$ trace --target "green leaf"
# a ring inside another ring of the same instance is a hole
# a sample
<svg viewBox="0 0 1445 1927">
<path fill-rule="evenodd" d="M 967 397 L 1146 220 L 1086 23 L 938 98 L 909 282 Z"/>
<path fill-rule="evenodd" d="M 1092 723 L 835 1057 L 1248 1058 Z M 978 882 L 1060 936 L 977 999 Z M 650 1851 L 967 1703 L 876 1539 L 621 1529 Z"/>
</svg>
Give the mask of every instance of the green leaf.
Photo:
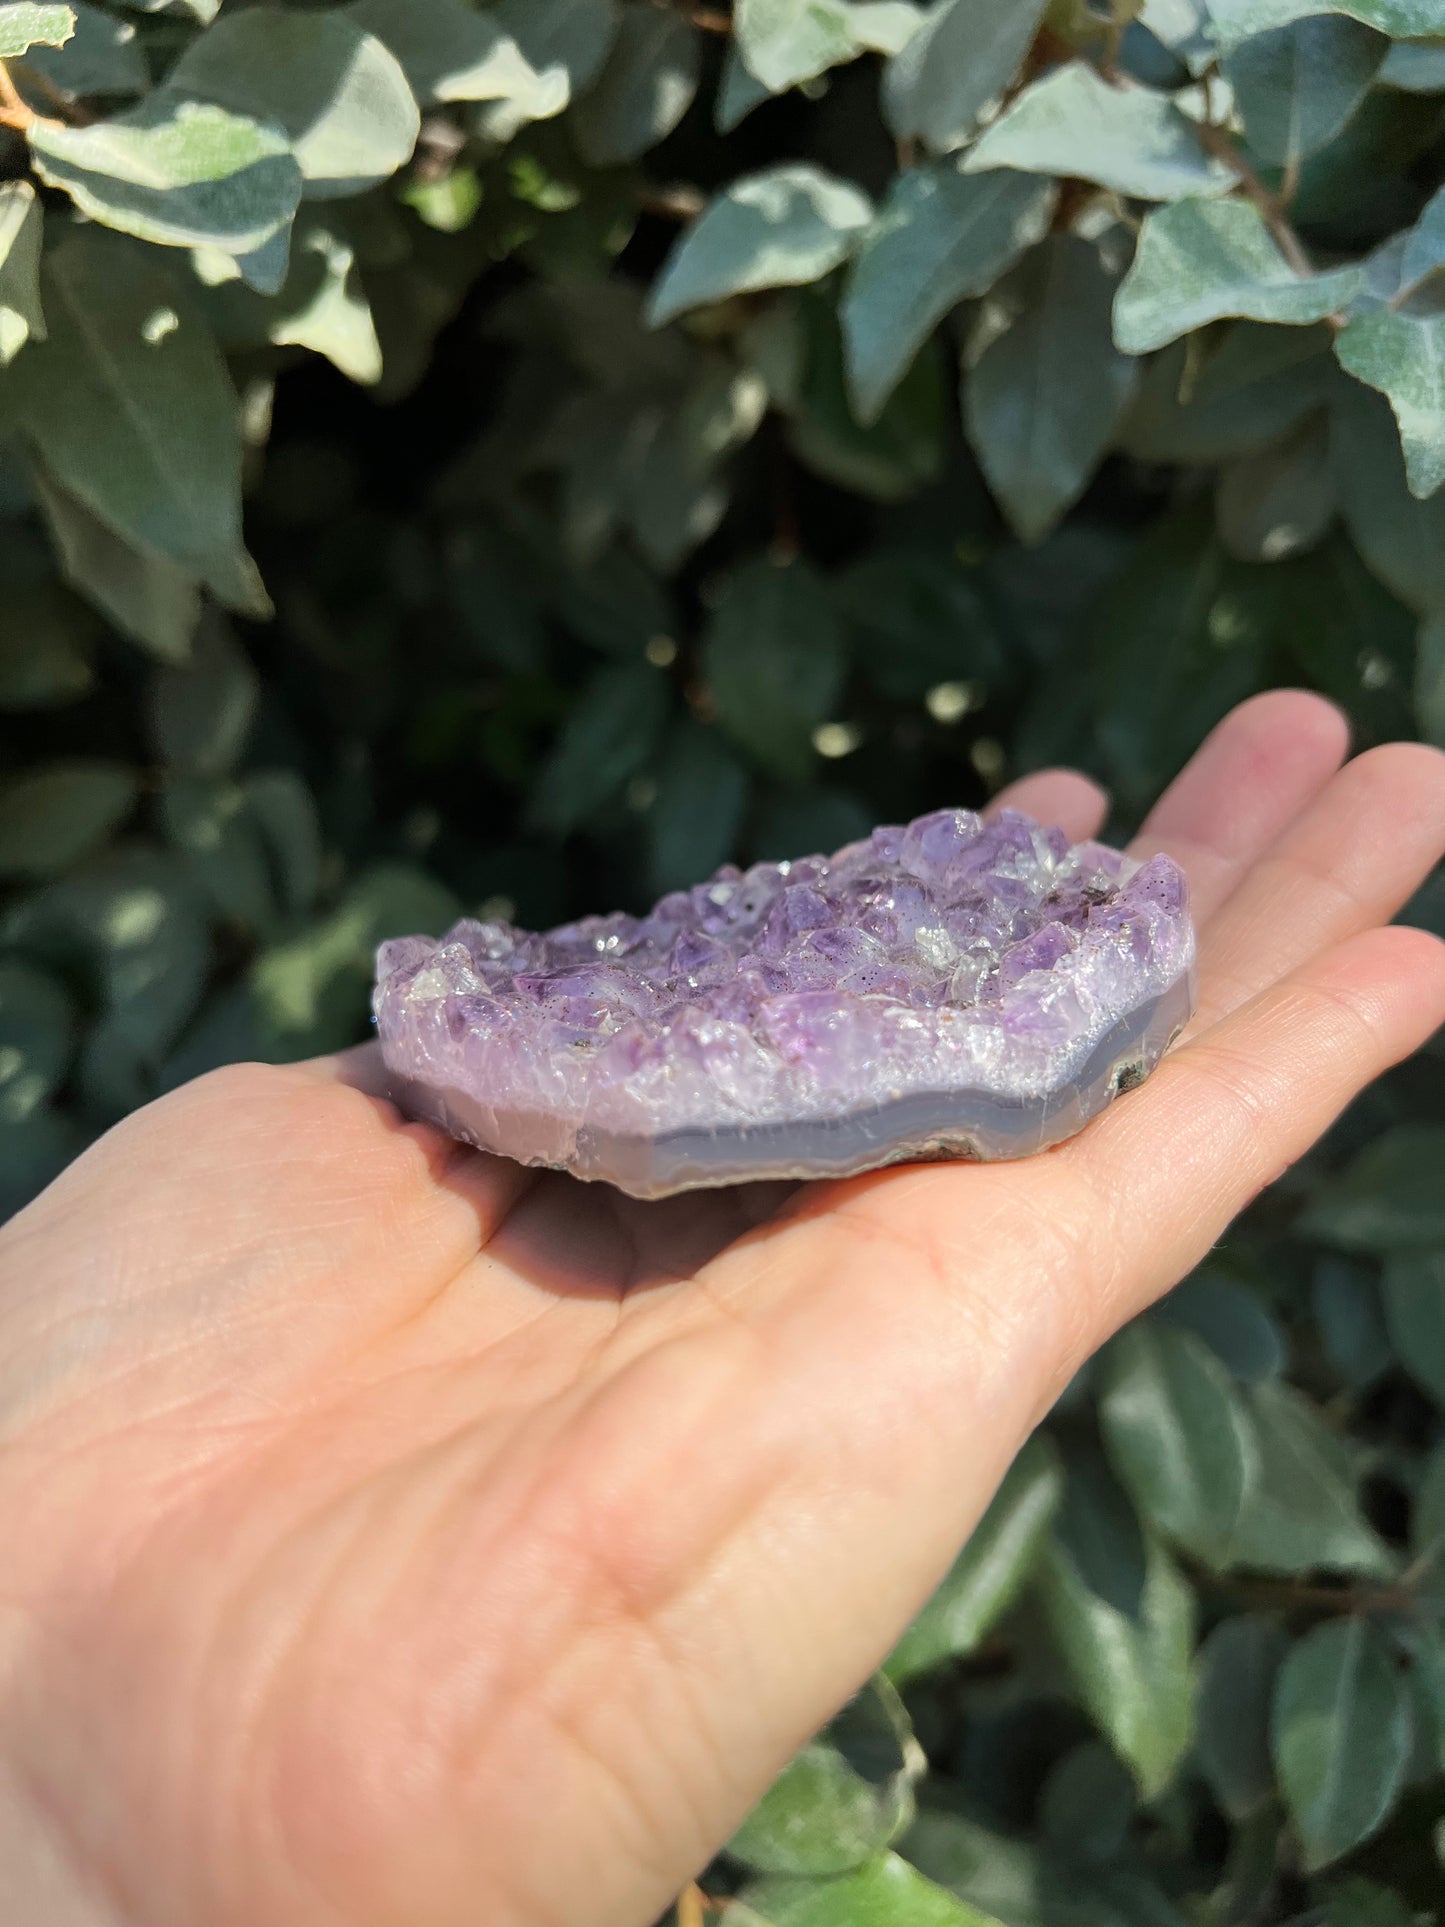
<svg viewBox="0 0 1445 1927">
<path fill-rule="evenodd" d="M 1125 195 L 1157 202 L 1226 192 L 1237 180 L 1231 169 L 1202 149 L 1193 125 L 1168 96 L 1134 85 L 1109 83 L 1088 63 L 1075 60 L 1027 86 L 978 140 L 963 163 L 969 172 L 1002 167 L 1090 180 Z"/>
<path fill-rule="evenodd" d="M 992 1503 L 942 1582 L 894 1649 L 885 1667 L 889 1677 L 899 1686 L 948 1659 L 970 1653 L 1010 1608 L 1034 1572 L 1047 1530 L 1058 1510 L 1064 1487 L 1057 1452 L 1046 1438 L 1037 1434 L 1022 1448 Z"/>
<path fill-rule="evenodd" d="M 351 196 L 391 176 L 411 155 L 419 129 L 419 111 L 401 66 L 382 42 L 339 12 L 300 12 L 262 6 L 225 14 L 189 45 L 167 78 L 170 89 L 279 126 L 288 137 L 310 198 Z"/>
<path fill-rule="evenodd" d="M 967 142 L 984 107 L 1001 93 L 1016 74 L 1042 20 L 1048 0 L 936 0 L 920 28 L 886 67 L 883 88 L 883 113 L 889 129 L 898 139 L 919 138 L 936 152 L 951 152 Z"/>
<path fill-rule="evenodd" d="M 131 640 L 167 662 L 186 659 L 200 615 L 200 593 L 196 580 L 163 556 L 142 551 L 117 534 L 40 468 L 35 475 L 36 491 L 59 556 L 65 578 Z"/>
<path fill-rule="evenodd" d="M 613 0 L 501 0 L 495 9 L 496 19 L 512 34 L 533 68 L 540 73 L 558 65 L 566 70 L 573 96 L 588 88 L 599 75 L 620 25 L 620 11 Z"/>
<path fill-rule="evenodd" d="M 1073 1557 L 1058 1544 L 1046 1553 L 1042 1569 L 1042 1601 L 1055 1644 L 1083 1704 L 1099 1730 L 1131 1768 L 1143 1798 L 1152 1800 L 1169 1786 L 1193 1737 L 1196 1698 L 1193 1670 L 1194 1596 L 1165 1551 L 1151 1540 L 1146 1545 L 1145 1579 L 1137 1616 L 1126 1613 L 1089 1587 Z"/>
<path fill-rule="evenodd" d="M 1127 1328 L 1108 1349 L 1098 1410 L 1103 1439 L 1118 1476 L 1130 1492 L 1146 1524 L 1217 1567 L 1227 1564 L 1234 1530 L 1257 1469 L 1257 1450 L 1245 1410 L 1226 1371 L 1206 1345 L 1190 1334 L 1139 1322 Z"/>
<path fill-rule="evenodd" d="M 731 854 L 747 793 L 747 775 L 722 742 L 719 731 L 687 719 L 673 730 L 659 769 L 657 793 L 649 815 L 650 877 L 658 893 L 687 888 L 713 872 Z"/>
<path fill-rule="evenodd" d="M 276 300 L 268 335 L 275 344 L 301 346 L 323 355 L 346 376 L 361 384 L 375 383 L 382 375 L 382 351 L 354 251 L 347 237 L 324 224 L 309 221 L 298 233 L 291 274 Z"/>
<path fill-rule="evenodd" d="M 1445 91 L 1445 45 L 1425 43 L 1396 43 L 1390 49 L 1378 74 L 1378 84 L 1407 92 L 1430 93 Z"/>
<path fill-rule="evenodd" d="M 1215 63 L 1217 52 L 1211 32 L 1208 8 L 1211 0 L 1144 0 L 1132 11 L 1140 26 L 1172 53 L 1189 74 L 1199 75 Z M 1126 10 L 1114 8 L 1116 17 Z"/>
<path fill-rule="evenodd" d="M 1006 649 L 997 617 L 978 586 L 958 566 L 956 556 L 943 546 L 893 545 L 874 546 L 843 574 L 840 584 L 843 611 L 860 639 L 855 653 L 863 670 L 880 690 L 897 700 L 916 703 L 941 682 L 976 682 L 985 687 L 1007 679 Z"/>
<path fill-rule="evenodd" d="M 850 13 L 851 30 L 856 44 L 864 50 L 891 56 L 898 54 L 922 27 L 925 16 L 922 8 L 911 0 L 851 0 Z"/>
<path fill-rule="evenodd" d="M 1424 38 L 1441 33 L 1441 18 L 1438 0 L 1209 0 L 1210 18 L 1216 40 L 1227 49 L 1248 37 L 1282 27 L 1307 16 L 1345 15 L 1396 39 Z"/>
<path fill-rule="evenodd" d="M 1011 279 L 1020 310 L 1012 325 L 991 341 L 964 380 L 964 407 L 967 432 L 981 466 L 1017 534 L 1027 543 L 1041 540 L 1082 493 L 1112 437 L 1135 380 L 1135 364 L 1115 349 L 1109 327 L 1116 283 L 1093 245 L 1072 235 L 1051 238 L 1024 260 Z"/>
<path fill-rule="evenodd" d="M 1331 1864 L 1378 1830 L 1389 1814 L 1400 1791 L 1411 1742 L 1410 1704 L 1391 1652 L 1365 1621 L 1352 1619 L 1319 1625 L 1295 1645 L 1282 1664 L 1276 1687 L 1272 1719 L 1272 1749 L 1282 1789 L 1302 1845 L 1307 1872 Z"/>
<path fill-rule="evenodd" d="M 1322 406 L 1338 378 L 1331 351 L 1333 337 L 1324 326 L 1297 329 L 1240 321 L 1226 327 L 1222 341 L 1200 368 L 1195 337 L 1174 344 L 1145 362 L 1142 380 L 1119 431 L 1118 446 L 1140 461 L 1212 463 L 1263 448 Z"/>
<path fill-rule="evenodd" d="M 1218 1261 L 1208 1261 L 1150 1311 L 1153 1321 L 1192 1333 L 1206 1344 L 1236 1380 L 1251 1383 L 1277 1375 L 1285 1362 L 1285 1346 L 1281 1330 L 1254 1290 L 1232 1278 Z"/>
<path fill-rule="evenodd" d="M 73 100 L 87 97 L 133 95 L 146 90 L 151 76 L 133 23 L 119 20 L 82 0 L 70 0 L 76 29 L 63 47 L 37 46 L 28 51 L 24 65 L 63 97 Z"/>
<path fill-rule="evenodd" d="M 78 127 L 37 119 L 29 133 L 37 171 L 49 185 L 65 189 L 85 213 L 109 227 L 164 246 L 210 246 L 240 259 L 261 248 L 291 222 L 301 191 L 301 176 L 286 138 L 273 126 L 161 89 L 122 117 Z"/>
<path fill-rule="evenodd" d="M 529 807 L 530 826 L 562 835 L 578 828 L 601 805 L 609 801 L 650 756 L 666 716 L 667 683 L 654 667 L 626 664 L 600 670 L 579 696 L 553 751 L 538 776 Z"/>
<path fill-rule="evenodd" d="M 13 0 L 0 6 L 0 59 L 6 60 L 23 56 L 32 45 L 61 46 L 70 38 L 75 26 L 75 17 L 70 7 L 65 5 L 30 4 L 28 0 Z"/>
<path fill-rule="evenodd" d="M 1384 401 L 1357 383 L 1340 381 L 1331 402 L 1331 458 L 1340 505 L 1354 541 L 1371 569 L 1397 594 L 1419 610 L 1445 609 L 1445 492 L 1420 501 L 1408 488 L 1397 428 Z"/>
<path fill-rule="evenodd" d="M 1336 340 L 1336 355 L 1349 374 L 1386 394 L 1398 424 L 1410 492 L 1423 500 L 1445 484 L 1445 310 L 1428 313 L 1382 309 L 1352 318 Z"/>
<path fill-rule="evenodd" d="M 1232 1565 L 1292 1575 L 1318 1569 L 1386 1577 L 1395 1569 L 1389 1550 L 1365 1522 L 1358 1504 L 1360 1465 L 1356 1453 L 1330 1429 L 1305 1396 L 1282 1384 L 1265 1381 L 1244 1391 L 1258 1446 L 1258 1472 L 1247 1493 L 1231 1544 Z"/>
<path fill-rule="evenodd" d="M 232 279 L 208 287 L 203 300 L 209 318 L 223 347 L 248 347 L 267 342 L 307 348 L 326 357 L 348 378 L 366 385 L 377 383 L 383 372 L 382 351 L 357 256 L 345 221 L 333 210 L 326 219 L 305 208 L 299 217 L 283 284 L 268 298 Z"/>
<path fill-rule="evenodd" d="M 42 240 L 43 207 L 29 181 L 0 182 L 0 368 L 10 363 L 28 339 L 44 339 L 45 328 L 40 296 L 39 277 Z"/>
<path fill-rule="evenodd" d="M 1215 495 L 1216 521 L 1221 541 L 1229 554 L 1244 562 L 1273 562 L 1308 550 L 1320 541 L 1334 517 L 1336 501 L 1329 459 L 1328 421 L 1322 412 L 1312 415 L 1276 443 L 1235 459 L 1219 472 Z"/>
<path fill-rule="evenodd" d="M 1257 579 L 1276 645 L 1283 647 L 1311 683 L 1344 705 L 1363 734 L 1389 736 L 1409 729 L 1408 692 L 1414 636 L 1411 613 L 1387 590 L 1348 543 L 1331 540 L 1307 555 L 1286 559 Z"/>
<path fill-rule="evenodd" d="M 280 1059 L 340 1048 L 358 1038 L 366 1019 L 376 944 L 384 937 L 423 931 L 437 935 L 455 920 L 459 906 L 449 890 L 409 864 L 376 864 L 355 878 L 332 915 L 286 942 L 263 952 L 252 968 L 249 986 L 262 1047 Z"/>
<path fill-rule="evenodd" d="M 1260 211 L 1250 202 L 1189 200 L 1155 211 L 1145 218 L 1134 262 L 1120 289 L 1114 311 L 1115 339 L 1125 352 L 1145 353 L 1224 316 L 1239 316 L 1295 326 L 1316 322 L 1347 306 L 1361 288 L 1361 272 L 1356 266 L 1310 276 L 1299 274 L 1285 261 Z"/>
<path fill-rule="evenodd" d="M 789 403 L 788 447 L 798 460 L 832 483 L 878 501 L 903 500 L 939 476 L 946 458 L 944 431 L 947 416 L 945 362 L 933 343 L 926 342 L 874 421 L 864 426 L 854 415 L 847 393 L 842 334 L 832 302 L 804 295 L 801 302 L 803 368 L 798 390 Z"/>
<path fill-rule="evenodd" d="M 1270 1719 L 1277 1675 L 1289 1644 L 1281 1622 L 1275 1615 L 1245 1614 L 1221 1621 L 1202 1644 L 1199 1654 L 1200 1683 L 1197 1755 L 1204 1777 L 1224 1813 L 1237 1824 L 1256 1812 L 1274 1793 L 1274 1776 L 1270 1745 Z"/>
<path fill-rule="evenodd" d="M 1383 1300 L 1387 1324 L 1396 1353 L 1409 1374 L 1440 1406 L 1445 1407 L 1445 1248 L 1433 1250 L 1396 1252 L 1386 1263 L 1383 1281 Z"/>
<path fill-rule="evenodd" d="M 1393 1366 L 1394 1358 L 1386 1330 L 1378 1286 L 1371 1270 L 1354 1260 L 1334 1256 L 1322 1258 L 1315 1269 L 1311 1290 L 1311 1309 L 1326 1357 L 1344 1382 L 1353 1388 L 1367 1388 Z"/>
<path fill-rule="evenodd" d="M 1073 1862 L 1106 1863 L 1119 1856 L 1137 1812 L 1137 1791 L 1130 1772 L 1112 1752 L 1097 1741 L 1085 1741 L 1063 1755 L 1051 1769 L 1039 1795 L 1038 1822 L 1050 1847 Z"/>
<path fill-rule="evenodd" d="M 5 783 L 0 790 L 0 877 L 46 877 L 69 867 L 107 838 L 132 810 L 138 787 L 133 771 L 114 762 L 79 759 L 43 765 Z"/>
<path fill-rule="evenodd" d="M 632 161 L 662 140 L 679 124 L 698 90 L 701 61 L 697 32 L 683 15 L 655 9 L 630 8 L 623 13 L 619 29 L 598 79 L 578 106 L 571 122 L 579 152 L 592 166 L 605 167 Z"/>
<path fill-rule="evenodd" d="M 1419 630 L 1417 663 L 1414 686 L 1414 704 L 1422 736 L 1437 747 L 1445 748 L 1445 614 L 1425 622 Z"/>
<path fill-rule="evenodd" d="M 181 860 L 147 849 L 127 849 L 107 854 L 21 903 L 7 916 L 0 934 L 10 944 L 82 981 L 101 1007 L 86 1041 L 86 1057 L 93 1063 L 110 1051 L 119 1063 L 153 1063 L 168 1048 L 199 1001 L 210 949 L 193 885 Z"/>
<path fill-rule="evenodd" d="M 780 564 L 762 560 L 746 563 L 731 575 L 710 618 L 703 645 L 703 667 L 723 728 L 762 765 L 785 779 L 807 777 L 813 765 L 812 730 L 825 719 L 841 688 L 844 663 L 841 627 L 825 585 L 803 561 Z"/>
<path fill-rule="evenodd" d="M 150 14 L 178 10 L 203 23 L 207 23 L 214 18 L 223 0 L 116 0 L 116 4 L 129 11 Z"/>
<path fill-rule="evenodd" d="M 1224 60 L 1223 69 L 1243 118 L 1250 148 L 1261 160 L 1274 166 L 1297 167 L 1301 160 L 1328 144 L 1344 127 L 1364 99 L 1390 47 L 1388 38 L 1351 19 L 1311 11 L 1314 16 L 1245 40 Z"/>
<path fill-rule="evenodd" d="M 275 922 L 276 906 L 263 845 L 255 824 L 250 819 L 244 793 L 236 784 L 201 778 L 183 778 L 170 784 L 162 797 L 162 820 L 170 843 L 190 861 L 199 891 L 210 899 L 219 915 L 229 923 L 264 931 Z"/>
<path fill-rule="evenodd" d="M 512 38 L 535 79 L 529 84 L 520 78 L 496 104 L 482 110 L 478 118 L 479 130 L 495 141 L 507 141 L 528 121 L 552 117 L 590 86 L 600 72 L 621 22 L 616 0 L 502 0 L 493 12 L 496 21 Z"/>
<path fill-rule="evenodd" d="M 242 779 L 241 787 L 246 806 L 257 826 L 276 873 L 279 892 L 288 909 L 297 913 L 310 909 L 319 891 L 322 856 L 321 832 L 315 803 L 305 783 L 290 770 L 261 770 Z"/>
<path fill-rule="evenodd" d="M 1401 289 L 1412 290 L 1445 265 L 1445 189 L 1440 189 L 1427 203 L 1414 227 L 1408 233 L 1400 264 L 1400 288 L 1393 290 L 1397 302 Z"/>
<path fill-rule="evenodd" d="M 1301 1221 L 1302 1234 L 1339 1248 L 1382 1253 L 1445 1242 L 1445 1189 L 1440 1180 L 1445 1167 L 1445 1125 L 1399 1125 L 1373 1140 L 1318 1196 Z"/>
<path fill-rule="evenodd" d="M 541 80 L 512 37 L 493 16 L 461 0 L 354 0 L 344 11 L 349 22 L 381 41 L 397 59 L 418 101 L 505 101 L 539 88 Z"/>
<path fill-rule="evenodd" d="M 924 340 L 947 312 L 963 299 L 984 293 L 1005 269 L 1046 234 L 1056 200 L 1055 185 L 1003 170 L 979 181 L 960 174 L 956 164 L 945 162 L 904 171 L 894 179 L 877 217 L 865 235 L 851 266 L 841 312 L 850 393 L 860 422 L 873 422 Z"/>
<path fill-rule="evenodd" d="M 895 1853 L 885 1853 L 837 1880 L 767 1879 L 744 1888 L 741 1899 L 772 1927 L 1001 1927 L 1001 1923 L 935 1885 Z"/>
<path fill-rule="evenodd" d="M 73 1055 L 76 1038 L 75 1014 L 67 996 L 53 978 L 16 959 L 0 959 L 0 1125 L 11 1126 L 31 1117 L 64 1079 Z"/>
<path fill-rule="evenodd" d="M 260 686 L 253 667 L 222 624 L 210 620 L 198 633 L 188 662 L 160 670 L 153 679 L 148 723 L 157 754 L 169 768 L 199 775 L 218 775 L 228 770 L 240 756 L 252 725 Z"/>
<path fill-rule="evenodd" d="M 734 18 L 734 32 L 740 56 L 748 71 L 771 93 L 780 93 L 854 57 L 858 49 L 850 29 L 848 0 L 737 0 Z"/>
<path fill-rule="evenodd" d="M 825 275 L 851 255 L 871 219 L 871 207 L 863 192 L 808 164 L 785 165 L 743 178 L 715 198 L 678 241 L 653 289 L 648 308 L 648 321 L 655 327 L 689 309 L 760 288 L 805 284 Z"/>
<path fill-rule="evenodd" d="M 240 490 L 241 447 L 237 403 L 224 363 L 204 325 L 153 255 L 97 228 L 80 228 L 47 256 L 42 279 L 49 333 L 45 343 L 32 343 L 14 365 L 10 384 L 20 424 L 40 450 L 53 479 L 119 537 L 206 583 L 222 601 L 256 614 L 270 608 L 242 540 Z"/>
<path fill-rule="evenodd" d="M 758 106 L 770 97 L 767 87 L 752 75 L 744 64 L 734 41 L 730 39 L 725 56 L 714 111 L 714 123 L 719 134 L 731 132 Z"/>
<path fill-rule="evenodd" d="M 5 622 L 0 623 L 0 710 L 21 711 L 49 708 L 72 702 L 92 687 L 91 642 L 96 625 L 87 611 L 51 579 L 25 581 L 10 574 L 6 582 Z"/>
<path fill-rule="evenodd" d="M 1236 702 L 1259 687 L 1264 678 L 1265 642 L 1240 593 L 1239 566 L 1228 563 L 1214 535 L 1211 518 L 1191 508 L 1166 517 L 1148 530 L 1096 604 L 1089 625 L 1093 654 L 1093 689 L 1099 732 L 1112 775 L 1121 792 L 1140 804 L 1157 793 L 1192 752 L 1209 728 Z"/>
<path fill-rule="evenodd" d="M 1034 1847 L 954 1811 L 943 1810 L 924 1804 L 898 1849 L 919 1871 L 989 1917 L 1008 1923 L 1008 1927 L 1042 1927 L 1039 1908 L 1043 1869 Z"/>
<path fill-rule="evenodd" d="M 792 1875 L 834 1875 L 855 1869 L 888 1846 L 913 1819 L 912 1785 L 925 1763 L 895 1689 L 884 1679 L 873 1681 L 789 1764 L 728 1843 L 727 1852 L 758 1873 Z"/>
<path fill-rule="evenodd" d="M 1410 1548 L 1418 1558 L 1438 1547 L 1445 1546 L 1445 1442 L 1437 1446 L 1426 1463 L 1422 1479 L 1412 1507 Z"/>
</svg>

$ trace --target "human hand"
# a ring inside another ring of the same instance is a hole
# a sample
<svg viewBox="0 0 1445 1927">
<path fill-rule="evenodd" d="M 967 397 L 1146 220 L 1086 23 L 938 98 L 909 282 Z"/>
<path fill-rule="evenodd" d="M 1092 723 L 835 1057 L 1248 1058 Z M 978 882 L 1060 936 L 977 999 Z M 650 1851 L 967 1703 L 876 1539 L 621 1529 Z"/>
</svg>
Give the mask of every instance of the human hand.
<svg viewBox="0 0 1445 1927">
<path fill-rule="evenodd" d="M 1201 1010 L 1187 1040 L 1146 1083 L 1058 1151 L 1011 1165 L 903 1167 L 840 1183 L 695 1194 L 649 1205 L 463 1149 L 366 1094 L 368 1054 L 286 1069 L 239 1067 L 206 1077 L 120 1125 L 0 1235 L 0 1915 L 10 1927 L 590 1927 L 642 1927 L 728 1834 L 796 1748 L 880 1661 L 975 1524 L 1017 1448 L 1086 1355 L 1199 1260 L 1235 1212 L 1309 1146 L 1351 1096 L 1445 1019 L 1445 945 L 1386 922 L 1445 851 L 1445 758 L 1415 745 L 1373 751 L 1342 769 L 1344 724 L 1318 699 L 1278 693 L 1244 705 L 1215 733 L 1154 813 L 1138 848 L 1169 848 L 1189 868 L 1201 935 Z M 1021 783 L 1006 799 L 1083 837 L 1097 828 L 1104 803 L 1084 779 L 1055 773 Z"/>
</svg>

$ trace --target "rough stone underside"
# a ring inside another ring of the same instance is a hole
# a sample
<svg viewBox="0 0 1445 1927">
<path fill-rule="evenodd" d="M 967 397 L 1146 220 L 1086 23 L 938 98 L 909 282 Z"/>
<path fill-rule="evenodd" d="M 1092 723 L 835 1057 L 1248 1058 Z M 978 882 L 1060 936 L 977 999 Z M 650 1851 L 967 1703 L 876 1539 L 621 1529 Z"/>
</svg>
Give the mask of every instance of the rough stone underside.
<svg viewBox="0 0 1445 1927">
<path fill-rule="evenodd" d="M 1162 855 L 1139 868 L 1117 852 L 1005 811 L 990 821 L 949 809 L 874 834 L 830 857 L 720 870 L 712 880 L 663 898 L 646 917 L 596 916 L 544 933 L 464 919 L 438 940 L 403 936 L 380 946 L 374 1010 L 394 1095 L 405 1110 L 485 1149 L 612 1183 L 643 1198 L 753 1178 L 837 1176 L 909 1159 L 1017 1157 L 1059 1142 L 1151 1070 L 1191 1012 L 1194 942 L 1183 873 Z"/>
</svg>

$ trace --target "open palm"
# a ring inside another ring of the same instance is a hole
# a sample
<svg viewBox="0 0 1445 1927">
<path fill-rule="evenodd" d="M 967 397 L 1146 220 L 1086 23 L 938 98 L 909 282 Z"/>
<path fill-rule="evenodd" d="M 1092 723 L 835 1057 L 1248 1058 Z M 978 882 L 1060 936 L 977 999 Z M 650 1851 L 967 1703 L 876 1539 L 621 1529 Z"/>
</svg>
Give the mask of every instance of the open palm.
<svg viewBox="0 0 1445 1927">
<path fill-rule="evenodd" d="M 1308 1146 L 1362 1085 L 1422 1042 L 1445 1015 L 1445 946 L 1386 923 L 1445 849 L 1445 758 L 1415 746 L 1373 751 L 1343 768 L 1343 723 L 1315 698 L 1280 693 L 1248 704 L 1221 727 L 1154 813 L 1140 848 L 1169 848 L 1189 868 L 1201 930 L 1201 1012 L 1189 1038 L 1147 1083 L 1059 1151 L 1014 1165 L 914 1167 L 813 1187 L 748 1187 L 648 1205 L 462 1149 L 367 1094 L 370 1058 L 214 1073 L 113 1131 L 0 1237 L 0 1919 L 27 1927 L 642 1927 L 725 1837 L 788 1757 L 881 1659 L 977 1520 L 1013 1455 L 1081 1359 L 1198 1261 L 1234 1213 Z M 1022 783 L 1007 799 L 1082 836 L 1096 828 L 1103 801 L 1083 779 L 1055 773 Z"/>
</svg>

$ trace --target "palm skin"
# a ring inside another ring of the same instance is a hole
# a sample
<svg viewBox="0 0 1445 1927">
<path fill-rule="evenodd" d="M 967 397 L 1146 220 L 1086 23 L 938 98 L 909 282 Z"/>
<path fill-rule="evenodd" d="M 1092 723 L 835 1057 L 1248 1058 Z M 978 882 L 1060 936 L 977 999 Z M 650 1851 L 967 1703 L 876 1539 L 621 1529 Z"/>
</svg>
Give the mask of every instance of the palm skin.
<svg viewBox="0 0 1445 1927">
<path fill-rule="evenodd" d="M 1316 698 L 1276 693 L 1225 722 L 1155 812 L 1139 847 L 1172 849 L 1189 867 L 1201 933 L 1201 1012 L 1183 1047 L 1069 1146 L 1017 1165 L 911 1167 L 828 1185 L 695 1195 L 648 1206 L 460 1149 L 366 1093 L 370 1058 L 216 1072 L 122 1124 L 0 1236 L 0 1919 L 14 1927 L 640 1927 L 715 1849 L 789 1756 L 882 1658 L 980 1515 L 1011 1458 L 1083 1357 L 1196 1262 L 1242 1204 L 1300 1154 L 1363 1084 L 1425 1040 L 1445 1015 L 1445 945 L 1386 923 L 1445 849 L 1445 757 L 1401 744 L 1346 765 L 1343 722 Z M 1103 800 L 1083 779 L 1055 773 L 1023 783 L 1007 799 L 1084 835 L 1096 827 Z"/>
</svg>

